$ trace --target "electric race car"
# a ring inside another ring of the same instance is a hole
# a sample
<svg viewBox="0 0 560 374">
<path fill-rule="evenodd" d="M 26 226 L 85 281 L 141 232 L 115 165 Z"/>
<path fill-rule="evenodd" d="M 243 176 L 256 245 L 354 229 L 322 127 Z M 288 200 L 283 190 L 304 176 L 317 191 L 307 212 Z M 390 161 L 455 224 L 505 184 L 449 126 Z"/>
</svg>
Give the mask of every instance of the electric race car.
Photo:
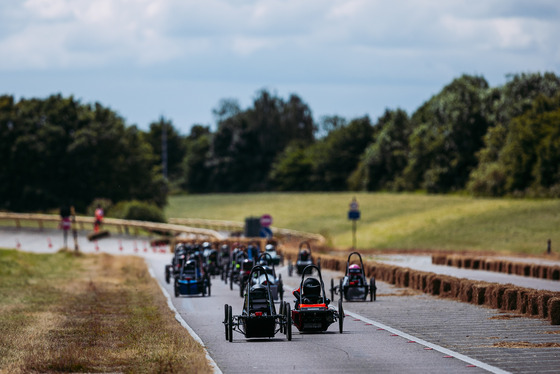
<svg viewBox="0 0 560 374">
<path fill-rule="evenodd" d="M 305 241 L 300 243 L 299 250 L 295 266 L 298 275 L 302 275 L 304 269 L 308 266 L 313 264 L 311 252 L 311 247 L 309 243 Z M 288 273 L 291 277 L 293 273 L 294 266 L 290 260 L 288 267 Z M 320 270 L 320 259 L 317 264 L 317 265 Z"/>
<path fill-rule="evenodd" d="M 175 278 L 174 287 L 175 298 L 184 295 L 194 295 L 211 296 L 211 285 L 210 278 L 207 273 L 203 273 L 196 258 L 191 258 L 184 262 L 179 276 Z"/>
<path fill-rule="evenodd" d="M 291 311 L 293 323 L 300 332 L 321 332 L 326 331 L 331 324 L 338 321 L 339 329 L 339 333 L 343 332 L 344 311 L 341 298 L 338 302 L 338 310 L 329 305 L 331 301 L 326 298 L 324 285 L 319 267 L 314 265 L 308 265 L 302 272 L 300 287 L 292 293 L 296 297 L 294 309 Z M 306 274 L 311 274 L 313 270 L 317 271 L 319 279 L 312 277 L 305 278 Z"/>
<path fill-rule="evenodd" d="M 232 342 L 234 330 L 244 335 L 246 339 L 255 338 L 271 338 L 275 336 L 277 332 L 284 333 L 288 341 L 291 341 L 292 335 L 292 324 L 290 311 L 290 307 L 288 303 L 281 303 L 281 308 L 280 313 L 276 313 L 275 305 L 270 292 L 270 281 L 264 284 L 247 285 L 242 311 L 241 315 L 233 315 L 232 310 L 232 306 L 225 304 L 224 310 L 225 316 L 224 321 L 226 341 Z M 258 277 L 262 276 L 267 277 L 267 272 L 262 266 L 258 265 L 250 271 L 250 278 Z"/>
<path fill-rule="evenodd" d="M 280 302 L 283 302 L 283 297 L 284 289 L 281 274 L 277 275 L 275 269 L 274 262 L 272 258 L 268 252 L 264 252 L 259 256 L 258 263 L 265 270 L 266 274 L 254 274 L 253 278 L 251 278 L 251 285 L 260 284 L 269 284 L 271 294 L 274 301 L 280 300 Z"/>
<path fill-rule="evenodd" d="M 371 301 L 376 301 L 376 288 L 375 278 L 371 278 L 368 283 L 365 273 L 361 255 L 357 252 L 351 252 L 348 257 L 346 266 L 346 270 L 344 278 L 340 279 L 338 286 L 334 286 L 334 279 L 331 279 L 331 286 L 330 291 L 331 299 L 334 299 L 334 294 L 340 295 L 340 300 L 353 301 L 367 301 L 368 295 Z M 360 264 L 351 264 L 351 258 L 353 255 L 358 256 Z"/>
<path fill-rule="evenodd" d="M 178 276 L 180 272 L 184 262 L 187 256 L 187 252 L 185 244 L 178 244 L 175 248 L 174 255 L 171 264 L 165 266 L 165 277 L 166 283 L 170 284 L 170 278 L 174 276 L 174 278 Z"/>
</svg>

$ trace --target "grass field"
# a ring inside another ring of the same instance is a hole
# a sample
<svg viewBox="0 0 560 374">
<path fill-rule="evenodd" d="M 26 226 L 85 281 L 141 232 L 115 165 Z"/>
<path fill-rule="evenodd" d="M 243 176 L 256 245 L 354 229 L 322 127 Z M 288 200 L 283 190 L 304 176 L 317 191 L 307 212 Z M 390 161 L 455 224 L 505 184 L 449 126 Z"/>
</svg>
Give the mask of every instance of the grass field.
<svg viewBox="0 0 560 374">
<path fill-rule="evenodd" d="M 547 240 L 551 238 L 553 251 L 556 245 L 560 246 L 560 200 L 494 199 L 477 199 L 465 196 L 453 196 L 413 194 L 369 193 L 345 193 L 269 193 L 192 195 L 171 197 L 166 212 L 166 217 L 217 219 L 243 222 L 247 216 L 259 216 L 266 213 L 273 215 L 273 226 L 323 234 L 336 248 L 349 248 L 352 244 L 352 227 L 347 215 L 350 202 L 355 195 L 360 205 L 361 217 L 357 224 L 357 247 L 361 249 L 423 249 L 489 251 L 540 254 L 546 251 Z"/>
<path fill-rule="evenodd" d="M 63 372 L 181 373 L 206 373 L 211 372 L 205 358 L 205 352 L 175 320 L 156 282 L 149 274 L 143 259 L 138 257 L 112 256 L 104 254 L 75 256 L 71 253 L 39 254 L 0 249 L 0 373 Z"/>
</svg>

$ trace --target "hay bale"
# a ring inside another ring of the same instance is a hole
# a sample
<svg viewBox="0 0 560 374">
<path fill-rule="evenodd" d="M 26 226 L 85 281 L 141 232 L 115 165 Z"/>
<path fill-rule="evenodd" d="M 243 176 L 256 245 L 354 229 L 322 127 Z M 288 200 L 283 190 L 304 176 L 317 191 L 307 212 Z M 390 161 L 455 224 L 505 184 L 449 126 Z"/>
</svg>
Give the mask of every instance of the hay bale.
<svg viewBox="0 0 560 374">
<path fill-rule="evenodd" d="M 460 279 L 459 282 L 459 299 L 464 302 L 472 302 L 473 296 L 473 283 L 471 280 L 465 279 Z"/>
<path fill-rule="evenodd" d="M 518 288 L 509 288 L 504 291 L 503 298 L 503 303 L 502 305 L 503 309 L 510 311 L 516 310 L 517 308 L 518 292 Z"/>
<path fill-rule="evenodd" d="M 443 276 L 441 280 L 441 284 L 440 295 L 443 296 L 447 297 L 450 296 L 451 290 L 451 284 L 450 277 L 444 276 Z"/>
<path fill-rule="evenodd" d="M 100 230 L 102 231 L 94 232 L 90 232 L 87 236 L 87 237 L 89 241 L 93 241 L 101 239 L 110 236 L 110 234 L 108 230 Z"/>
<path fill-rule="evenodd" d="M 526 289 L 520 289 L 517 295 L 517 311 L 522 314 L 524 314 L 527 312 L 528 304 L 528 295 L 529 291 Z"/>
<path fill-rule="evenodd" d="M 534 292 L 530 292 L 527 296 L 527 309 L 526 313 L 531 316 L 535 316 L 539 314 L 539 308 L 538 303 L 539 293 L 535 291 Z"/>
<path fill-rule="evenodd" d="M 510 263 L 508 260 L 507 265 L 507 272 L 508 274 L 512 274 L 513 272 L 514 265 L 513 265 L 511 261 Z"/>
<path fill-rule="evenodd" d="M 485 300 L 485 295 L 487 288 L 486 284 L 482 284 L 478 283 L 479 284 L 474 284 L 472 288 L 472 302 L 477 305 L 483 305 Z"/>
<path fill-rule="evenodd" d="M 548 302 L 548 308 L 550 316 L 551 324 L 554 325 L 560 325 L 560 297 L 552 297 Z"/>
<path fill-rule="evenodd" d="M 541 318 L 548 318 L 548 301 L 554 297 L 554 295 L 550 293 L 541 293 L 538 297 L 538 316 Z"/>
<path fill-rule="evenodd" d="M 428 286 L 428 293 L 432 294 L 433 295 L 438 295 L 440 294 L 441 284 L 442 280 L 440 275 L 438 274 L 432 274 L 427 279 L 428 283 L 427 288 Z"/>
</svg>

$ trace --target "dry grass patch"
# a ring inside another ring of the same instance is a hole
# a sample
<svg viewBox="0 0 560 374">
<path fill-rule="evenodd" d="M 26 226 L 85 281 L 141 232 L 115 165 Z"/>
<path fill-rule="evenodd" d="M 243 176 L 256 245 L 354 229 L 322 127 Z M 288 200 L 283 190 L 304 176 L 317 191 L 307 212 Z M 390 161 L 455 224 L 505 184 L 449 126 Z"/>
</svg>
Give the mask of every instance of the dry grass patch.
<svg viewBox="0 0 560 374">
<path fill-rule="evenodd" d="M 45 372 L 62 372 L 201 373 L 212 372 L 205 359 L 205 352 L 175 320 L 155 280 L 151 278 L 142 259 L 135 257 L 111 256 L 104 254 L 75 257 L 71 254 L 41 255 L 41 262 L 25 254 L 13 251 L 0 251 L 0 295 L 7 297 L 0 302 L 2 310 L 9 312 L 0 317 L 2 328 L 0 339 L 0 372 L 10 373 Z M 46 262 L 49 276 L 45 277 L 39 271 Z M 13 272 L 26 273 L 25 280 Z M 9 263 L 12 267 L 9 271 L 3 266 Z M 12 287 L 4 287 L 8 283 L 12 283 Z"/>
</svg>

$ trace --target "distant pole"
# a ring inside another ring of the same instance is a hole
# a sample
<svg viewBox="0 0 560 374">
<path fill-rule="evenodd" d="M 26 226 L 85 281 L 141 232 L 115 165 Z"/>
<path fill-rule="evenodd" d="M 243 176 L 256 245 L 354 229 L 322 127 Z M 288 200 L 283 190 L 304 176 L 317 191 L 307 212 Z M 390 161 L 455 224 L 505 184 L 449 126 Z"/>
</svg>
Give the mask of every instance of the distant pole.
<svg viewBox="0 0 560 374">
<path fill-rule="evenodd" d="M 167 139 L 167 126 L 163 117 L 161 117 L 160 122 L 161 120 L 162 128 L 162 162 L 163 176 L 167 181 L 168 175 L 168 160 Z"/>
<path fill-rule="evenodd" d="M 352 242 L 353 244 L 352 249 L 355 250 L 357 245 L 356 244 L 356 236 L 357 220 L 360 219 L 360 212 L 358 203 L 355 197 L 354 197 L 349 206 L 348 217 L 352 222 Z"/>
<path fill-rule="evenodd" d="M 352 220 L 352 224 L 353 240 L 353 245 L 352 249 L 355 250 L 357 245 L 356 244 L 356 238 L 357 220 Z"/>
<path fill-rule="evenodd" d="M 547 244 L 547 254 L 551 254 L 551 239 L 548 239 Z"/>
</svg>

